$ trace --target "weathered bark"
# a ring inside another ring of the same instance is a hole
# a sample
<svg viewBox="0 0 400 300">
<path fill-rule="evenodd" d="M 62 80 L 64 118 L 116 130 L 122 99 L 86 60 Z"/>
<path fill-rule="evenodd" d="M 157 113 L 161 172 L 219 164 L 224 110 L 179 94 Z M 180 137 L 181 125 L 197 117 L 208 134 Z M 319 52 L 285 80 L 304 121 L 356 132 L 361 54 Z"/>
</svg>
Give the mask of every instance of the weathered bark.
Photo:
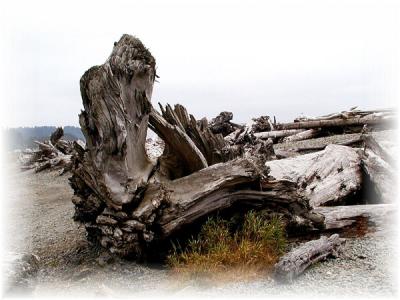
<svg viewBox="0 0 400 300">
<path fill-rule="evenodd" d="M 285 180 L 296 183 L 299 193 L 303 195 L 309 199 L 311 206 L 316 207 L 321 205 L 338 204 L 345 202 L 347 197 L 355 194 L 361 187 L 362 174 L 359 164 L 360 158 L 356 151 L 350 147 L 334 145 L 328 145 L 325 150 L 318 152 L 295 157 L 267 162 L 266 165 L 270 170 L 269 175 L 277 180 Z"/>
<path fill-rule="evenodd" d="M 310 241 L 303 244 L 284 255 L 274 267 L 274 279 L 280 282 L 286 282 L 291 281 L 303 273 L 310 266 L 325 259 L 330 256 L 337 256 L 342 245 L 345 241 L 344 239 L 340 238 L 338 234 L 333 234 L 328 238 L 324 236 L 317 240 Z"/>
</svg>

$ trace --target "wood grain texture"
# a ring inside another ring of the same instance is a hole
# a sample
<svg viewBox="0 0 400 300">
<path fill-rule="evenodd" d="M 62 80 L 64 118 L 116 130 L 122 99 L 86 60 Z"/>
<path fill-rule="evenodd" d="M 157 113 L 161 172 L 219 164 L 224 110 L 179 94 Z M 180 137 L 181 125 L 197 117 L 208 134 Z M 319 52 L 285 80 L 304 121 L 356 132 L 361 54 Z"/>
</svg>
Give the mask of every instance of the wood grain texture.
<svg viewBox="0 0 400 300">
<path fill-rule="evenodd" d="M 154 167 L 147 156 L 144 146 L 147 132 L 148 116 L 151 110 L 150 102 L 155 74 L 155 61 L 149 52 L 139 40 L 131 36 L 125 35 L 115 44 L 110 56 L 103 65 L 92 67 L 82 77 L 80 83 L 84 110 L 80 115 L 80 124 L 86 140 L 86 147 L 82 163 L 73 171 L 77 175 L 91 183 L 91 187 L 98 196 L 111 205 L 118 207 L 131 202 L 134 198 L 137 190 L 144 187 Z"/>
<path fill-rule="evenodd" d="M 383 203 L 393 203 L 397 196 L 397 191 L 396 176 L 398 164 L 397 154 L 399 149 L 398 145 L 395 140 L 394 131 L 384 131 L 379 133 L 370 133 L 362 135 L 362 139 L 364 142 L 364 149 L 361 156 L 362 158 L 362 167 L 374 186 L 375 190 L 380 197 Z"/>
<path fill-rule="evenodd" d="M 338 234 L 334 234 L 329 237 L 322 236 L 320 239 L 306 242 L 292 250 L 283 256 L 274 267 L 274 279 L 280 282 L 289 282 L 291 281 L 303 273 L 306 269 L 312 265 L 325 259 L 330 256 L 337 256 L 340 249 L 345 240 L 340 238 Z"/>
<path fill-rule="evenodd" d="M 362 180 L 359 156 L 355 150 L 346 146 L 328 145 L 325 150 L 300 156 L 267 162 L 266 165 L 270 170 L 269 175 L 277 180 L 287 180 L 296 184 L 300 193 L 309 199 L 311 206 L 316 207 L 322 205 L 332 204 L 341 201 L 347 196 L 353 194 L 360 189 Z"/>
<path fill-rule="evenodd" d="M 339 229 L 343 228 L 350 227 L 357 222 L 357 218 L 362 217 L 368 219 L 368 223 L 370 227 L 377 227 L 378 230 L 382 229 L 386 225 L 391 221 L 390 217 L 394 215 L 397 211 L 396 205 L 392 204 L 373 204 L 369 205 L 353 205 L 345 206 L 323 207 L 319 207 L 315 209 L 315 211 L 325 216 L 325 230 Z"/>
</svg>

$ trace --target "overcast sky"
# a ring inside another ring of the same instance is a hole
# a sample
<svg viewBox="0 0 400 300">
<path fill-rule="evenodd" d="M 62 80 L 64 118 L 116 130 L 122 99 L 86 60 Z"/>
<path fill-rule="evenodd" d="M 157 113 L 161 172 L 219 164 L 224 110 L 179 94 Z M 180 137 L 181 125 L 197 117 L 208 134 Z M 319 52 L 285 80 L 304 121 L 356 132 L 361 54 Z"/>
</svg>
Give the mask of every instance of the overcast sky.
<svg viewBox="0 0 400 300">
<path fill-rule="evenodd" d="M 233 111 L 236 122 L 243 122 L 260 115 L 275 115 L 278 121 L 289 121 L 302 113 L 311 116 L 344 110 L 354 106 L 370 108 L 395 106 L 398 98 L 400 21 L 397 1 L 233 1 L 201 1 L 197 2 L 181 1 L 39 1 L 1 1 L 1 74 L 2 126 L 65 125 L 78 125 L 78 115 L 82 107 L 79 88 L 79 80 L 84 71 L 94 65 L 103 63 L 111 52 L 114 43 L 124 33 L 136 35 L 150 50 L 156 59 L 159 81 L 154 87 L 152 103 L 182 103 L 197 117 L 212 117 L 224 110 Z"/>
</svg>

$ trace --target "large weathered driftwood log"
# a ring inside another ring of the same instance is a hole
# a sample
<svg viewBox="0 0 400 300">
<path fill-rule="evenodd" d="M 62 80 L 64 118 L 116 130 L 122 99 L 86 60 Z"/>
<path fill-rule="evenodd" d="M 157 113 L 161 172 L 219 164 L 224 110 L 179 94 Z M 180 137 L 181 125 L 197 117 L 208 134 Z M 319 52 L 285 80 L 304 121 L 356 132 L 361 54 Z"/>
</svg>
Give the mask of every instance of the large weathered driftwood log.
<svg viewBox="0 0 400 300">
<path fill-rule="evenodd" d="M 337 256 L 341 246 L 345 240 L 340 238 L 338 234 L 333 234 L 328 238 L 324 236 L 317 240 L 310 241 L 303 244 L 284 255 L 274 267 L 274 279 L 280 282 L 286 282 L 291 281 L 304 272 L 309 266 L 325 259 L 330 256 Z"/>
<path fill-rule="evenodd" d="M 305 140 L 289 141 L 282 141 L 284 142 L 274 144 L 274 151 L 278 152 L 281 151 L 285 151 L 293 153 L 295 156 L 302 154 L 319 151 L 324 149 L 331 144 L 349 146 L 358 148 L 362 146 L 362 133 L 352 133 L 350 134 L 338 134 L 321 137 L 313 138 Z"/>
<path fill-rule="evenodd" d="M 233 142 L 226 141 L 221 134 L 214 134 L 205 120 L 198 121 L 181 105 L 161 107 L 161 115 L 152 107 L 150 102 L 155 74 L 155 60 L 139 40 L 125 34 L 114 46 L 112 53 L 104 64 L 90 69 L 81 77 L 81 91 L 84 109 L 80 116 L 80 124 L 87 141 L 86 149 L 75 143 L 71 184 L 74 190 L 75 220 L 85 223 L 90 239 L 123 256 L 141 256 L 146 249 L 167 240 L 173 234 L 205 216 L 230 207 L 239 203 L 249 208 L 262 209 L 269 208 L 273 211 L 284 215 L 290 224 L 296 224 L 313 229 L 323 225 L 323 218 L 312 211 L 306 198 L 298 192 L 293 183 L 282 180 L 269 179 L 264 162 L 272 150 L 272 143 L 258 139 L 249 132 L 243 130 Z M 145 150 L 145 140 L 148 125 L 165 143 L 164 153 L 156 161 L 149 159 Z"/>
<path fill-rule="evenodd" d="M 310 151 L 316 151 L 325 149 L 325 147 L 332 143 L 329 143 L 328 142 L 321 145 L 317 145 L 298 147 L 291 150 L 294 151 L 299 152 Z M 333 143 L 331 144 L 346 146 L 351 146 L 359 143 L 363 140 L 359 137 L 357 137 L 344 141 Z"/>
<path fill-rule="evenodd" d="M 345 202 L 347 197 L 351 197 L 361 188 L 362 174 L 359 164 L 360 159 L 358 153 L 352 148 L 346 146 L 332 145 L 328 145 L 325 150 L 291 158 L 270 161 L 265 164 L 270 170 L 269 175 L 277 180 L 285 180 L 295 183 L 298 189 L 299 194 L 303 195 L 310 200 L 310 204 L 314 207 L 322 205 L 336 204 L 337 205 Z"/>
</svg>

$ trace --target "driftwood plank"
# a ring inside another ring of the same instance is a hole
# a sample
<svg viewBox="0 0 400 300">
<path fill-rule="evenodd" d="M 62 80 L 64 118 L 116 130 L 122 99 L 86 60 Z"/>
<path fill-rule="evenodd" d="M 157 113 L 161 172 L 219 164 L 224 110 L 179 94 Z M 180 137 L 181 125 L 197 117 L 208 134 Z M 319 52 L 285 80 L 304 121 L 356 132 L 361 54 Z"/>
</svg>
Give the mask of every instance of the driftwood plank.
<svg viewBox="0 0 400 300">
<path fill-rule="evenodd" d="M 275 266 L 273 275 L 274 279 L 280 282 L 286 282 L 291 281 L 303 273 L 311 265 L 323 260 L 330 256 L 337 256 L 341 246 L 345 240 L 340 238 L 338 234 L 332 234 L 329 238 L 324 236 L 317 240 L 313 240 L 305 243 L 294 249 L 282 257 Z"/>
</svg>

